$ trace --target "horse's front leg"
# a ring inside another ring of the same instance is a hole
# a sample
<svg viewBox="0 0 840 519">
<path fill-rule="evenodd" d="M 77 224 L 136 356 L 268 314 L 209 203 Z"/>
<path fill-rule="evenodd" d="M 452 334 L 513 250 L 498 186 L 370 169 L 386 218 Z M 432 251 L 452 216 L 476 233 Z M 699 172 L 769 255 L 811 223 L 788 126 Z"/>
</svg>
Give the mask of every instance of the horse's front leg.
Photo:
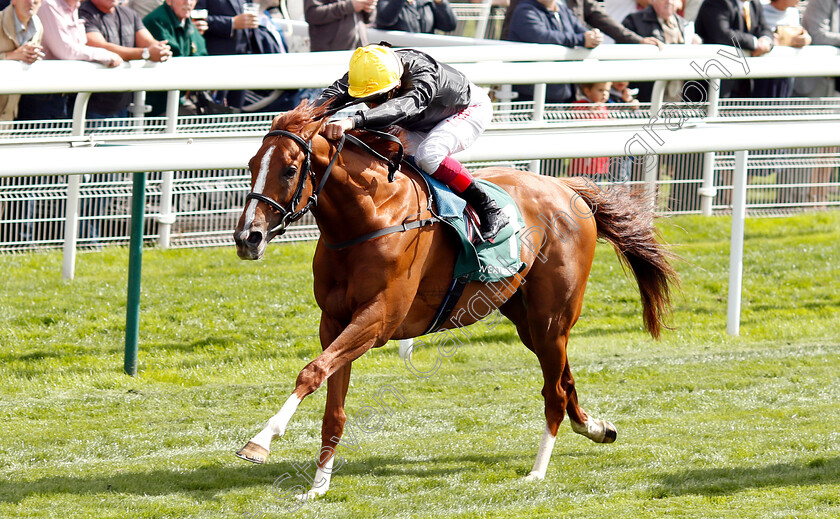
<svg viewBox="0 0 840 519">
<path fill-rule="evenodd" d="M 303 398 L 310 393 L 302 394 L 297 390 L 301 384 L 297 384 L 294 392 L 286 401 L 279 412 L 272 417 L 261 431 L 249 441 L 247 445 L 235 454 L 241 458 L 256 463 L 265 463 L 269 454 L 271 441 L 275 438 L 283 435 L 290 420 Z M 334 321 L 329 319 L 322 315 L 319 332 L 322 349 L 326 349 L 340 332 L 340 326 L 336 325 Z"/>
<path fill-rule="evenodd" d="M 317 457 L 317 466 L 312 483 L 312 489 L 307 493 L 307 498 L 313 498 L 324 494 L 329 490 L 332 472 L 341 467 L 335 465 L 336 449 L 339 441 L 343 434 L 346 417 L 344 406 L 349 384 L 352 363 L 347 363 L 332 374 L 327 380 L 327 395 L 322 425 L 322 446 Z M 341 325 L 335 320 L 322 315 L 320 332 L 322 347 L 327 348 L 335 339 L 341 330 Z"/>
<path fill-rule="evenodd" d="M 332 375 L 373 347 L 384 344 L 396 328 L 399 319 L 388 319 L 383 297 L 379 297 L 355 310 L 349 325 L 344 328 L 316 359 L 303 368 L 297 377 L 295 389 L 281 409 L 249 443 L 237 453 L 239 457 L 257 463 L 264 463 L 268 457 L 271 440 L 284 434 L 287 425 L 303 398 L 314 392 Z M 343 417 L 343 394 L 340 399 L 334 397 L 333 402 L 341 402 L 341 410 L 336 416 Z M 322 316 L 322 345 L 329 334 L 324 332 L 325 321 Z M 349 383 L 349 369 L 347 373 L 348 381 L 343 384 Z M 340 419 L 342 431 L 344 422 Z M 340 393 L 346 393 L 345 387 Z M 325 414 L 325 426 L 328 418 Z"/>
<path fill-rule="evenodd" d="M 322 446 L 316 460 L 316 468 L 311 490 L 307 493 L 306 498 L 314 498 L 325 494 L 329 490 L 332 473 L 339 469 L 342 463 L 335 465 L 336 450 L 343 433 L 346 420 L 344 405 L 349 383 L 352 363 L 348 363 L 335 372 L 327 381 L 327 397 L 322 427 Z"/>
</svg>

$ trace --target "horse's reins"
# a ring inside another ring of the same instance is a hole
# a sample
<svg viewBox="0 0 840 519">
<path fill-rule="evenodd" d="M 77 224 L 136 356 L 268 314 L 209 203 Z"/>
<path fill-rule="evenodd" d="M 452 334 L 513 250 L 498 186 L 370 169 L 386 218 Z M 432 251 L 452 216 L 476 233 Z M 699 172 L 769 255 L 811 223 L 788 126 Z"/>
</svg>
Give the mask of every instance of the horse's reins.
<svg viewBox="0 0 840 519">
<path fill-rule="evenodd" d="M 319 184 L 315 185 L 316 178 L 311 168 L 311 141 L 307 142 L 295 133 L 284 130 L 272 130 L 265 135 L 263 140 L 269 137 L 280 136 L 291 138 L 305 151 L 305 158 L 294 194 L 285 208 L 277 202 L 261 193 L 251 192 L 246 196 L 246 201 L 253 199 L 265 203 L 281 215 L 281 222 L 268 232 L 284 232 L 287 226 L 299 219 L 317 205 L 318 198 L 347 139 L 360 148 L 388 164 L 388 181 L 393 182 L 399 166 L 403 161 L 404 149 L 400 139 L 390 134 L 373 130 L 365 130 L 382 138 L 399 144 L 396 160 L 389 159 L 356 137 L 345 133 L 341 137 Z M 336 244 L 324 244 L 328 249 L 341 249 L 381 236 L 397 232 L 402 232 L 432 224 L 438 220 L 434 217 L 410 222 L 377 230 L 354 239 Z M 301 202 L 303 187 L 307 178 L 311 179 L 313 190 L 305 205 L 299 210 L 294 209 Z M 431 197 L 427 208 L 431 210 Z"/>
</svg>

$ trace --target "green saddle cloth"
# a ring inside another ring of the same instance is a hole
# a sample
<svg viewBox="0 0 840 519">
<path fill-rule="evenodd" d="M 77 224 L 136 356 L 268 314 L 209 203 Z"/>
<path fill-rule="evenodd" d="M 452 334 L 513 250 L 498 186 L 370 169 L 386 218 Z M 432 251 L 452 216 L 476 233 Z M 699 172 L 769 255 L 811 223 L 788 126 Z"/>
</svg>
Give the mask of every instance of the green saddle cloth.
<svg viewBox="0 0 840 519">
<path fill-rule="evenodd" d="M 470 281 L 493 282 L 509 277 L 520 271 L 526 266 L 520 259 L 521 243 L 517 232 L 524 227 L 524 221 L 511 196 L 501 188 L 487 181 L 475 180 L 481 183 L 488 195 L 492 197 L 508 218 L 510 223 L 501 230 L 492 243 L 486 241 L 476 246 L 469 240 L 465 217 L 442 216 L 442 220 L 455 231 L 461 243 L 456 261 L 454 273 L 455 279 L 466 275 Z M 450 196 L 454 196 L 450 190 Z"/>
</svg>

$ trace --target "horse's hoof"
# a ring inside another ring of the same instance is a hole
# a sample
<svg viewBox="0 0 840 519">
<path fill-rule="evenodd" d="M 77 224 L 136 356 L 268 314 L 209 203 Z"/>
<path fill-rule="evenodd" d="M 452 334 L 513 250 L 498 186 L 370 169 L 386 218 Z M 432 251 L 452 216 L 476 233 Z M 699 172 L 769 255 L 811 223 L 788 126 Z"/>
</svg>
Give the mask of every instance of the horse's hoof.
<svg viewBox="0 0 840 519">
<path fill-rule="evenodd" d="M 576 423 L 574 420 L 570 420 L 572 428 L 575 432 L 589 438 L 596 443 L 612 443 L 616 440 L 617 434 L 615 426 L 611 423 L 605 420 L 597 420 L 590 417 L 585 424 Z"/>
<path fill-rule="evenodd" d="M 545 476 L 544 474 L 540 474 L 536 472 L 533 471 L 526 476 L 524 477 L 525 481 L 540 481 L 544 480 Z"/>
<path fill-rule="evenodd" d="M 610 422 L 604 420 L 604 428 L 605 426 L 604 437 L 601 443 L 612 443 L 616 441 L 617 435 L 617 431 L 614 425 Z"/>
<path fill-rule="evenodd" d="M 259 464 L 264 464 L 268 458 L 269 452 L 268 450 L 250 441 L 244 448 L 236 452 L 236 456 L 242 459 Z"/>
<path fill-rule="evenodd" d="M 312 501 L 324 496 L 326 494 L 326 490 L 319 490 L 313 489 L 305 493 L 298 494 L 297 497 L 301 502 Z"/>
</svg>

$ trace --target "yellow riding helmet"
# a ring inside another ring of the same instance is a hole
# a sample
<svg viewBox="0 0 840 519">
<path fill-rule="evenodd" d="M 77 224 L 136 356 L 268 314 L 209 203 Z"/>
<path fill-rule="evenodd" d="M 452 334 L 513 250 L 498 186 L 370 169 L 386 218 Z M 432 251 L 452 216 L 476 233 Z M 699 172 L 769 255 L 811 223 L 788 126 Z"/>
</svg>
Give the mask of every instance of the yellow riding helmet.
<svg viewBox="0 0 840 519">
<path fill-rule="evenodd" d="M 357 48 L 350 59 L 349 74 L 349 95 L 356 98 L 362 98 L 389 91 L 399 83 L 403 70 L 402 64 L 397 56 L 390 48 L 379 45 L 370 45 Z"/>
</svg>

